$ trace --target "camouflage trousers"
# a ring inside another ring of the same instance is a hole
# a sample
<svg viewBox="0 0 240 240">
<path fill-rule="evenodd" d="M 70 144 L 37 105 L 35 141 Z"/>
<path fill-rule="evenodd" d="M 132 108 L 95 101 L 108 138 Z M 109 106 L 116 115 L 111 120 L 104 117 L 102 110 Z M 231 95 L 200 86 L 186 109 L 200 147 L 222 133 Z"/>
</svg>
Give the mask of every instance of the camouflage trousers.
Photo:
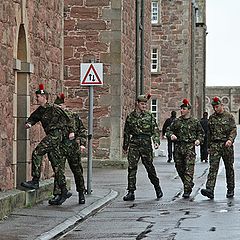
<svg viewBox="0 0 240 240">
<path fill-rule="evenodd" d="M 183 184 L 185 194 L 186 193 L 191 193 L 194 185 L 193 181 L 195 162 L 196 156 L 195 149 L 195 145 L 192 143 L 175 143 L 174 146 L 174 151 L 173 155 L 174 157 L 175 167 L 180 178 Z"/>
<path fill-rule="evenodd" d="M 138 164 L 140 157 L 141 159 L 143 164 L 148 174 L 148 178 L 149 178 L 151 183 L 155 186 L 159 186 L 159 179 L 157 176 L 155 168 L 153 164 L 153 152 L 151 143 L 151 139 L 150 138 L 148 139 L 135 139 L 131 140 L 129 147 L 128 156 L 128 190 L 131 191 L 135 191 L 136 189 L 136 177 Z"/>
<path fill-rule="evenodd" d="M 71 140 L 65 140 L 62 146 L 61 151 L 64 160 L 62 163 L 62 168 L 65 168 L 65 163 L 67 159 L 68 161 L 68 163 L 71 170 L 74 176 L 74 178 L 76 186 L 76 190 L 77 192 L 81 192 L 85 191 L 84 179 L 83 174 L 83 168 L 81 162 L 81 152 L 79 148 L 79 144 L 74 140 L 70 141 Z M 55 195 L 59 194 L 60 190 L 57 181 L 54 181 L 54 189 L 53 194 Z"/>
<path fill-rule="evenodd" d="M 51 163 L 52 168 L 55 175 L 55 179 L 59 186 L 62 191 L 65 191 L 66 187 L 66 182 L 64 172 L 64 168 L 62 168 L 62 164 L 63 160 L 62 155 L 60 150 L 63 134 L 62 136 L 62 131 L 58 129 L 52 131 L 44 137 L 41 141 L 33 151 L 32 156 L 32 176 L 33 178 L 38 180 L 40 179 L 41 171 L 41 166 L 43 157 L 46 153 L 48 156 L 48 158 Z"/>
<path fill-rule="evenodd" d="M 209 157 L 210 166 L 208 175 L 207 179 L 206 188 L 212 190 L 210 191 L 214 191 L 217 176 L 219 167 L 220 160 L 222 157 L 224 164 L 225 168 L 226 176 L 227 189 L 231 191 L 232 189 L 233 191 L 235 186 L 234 173 L 234 166 L 233 168 L 234 160 L 234 150 L 233 146 L 229 147 L 225 147 L 225 142 L 218 142 L 216 143 L 211 143 L 210 148 L 210 159 Z"/>
</svg>

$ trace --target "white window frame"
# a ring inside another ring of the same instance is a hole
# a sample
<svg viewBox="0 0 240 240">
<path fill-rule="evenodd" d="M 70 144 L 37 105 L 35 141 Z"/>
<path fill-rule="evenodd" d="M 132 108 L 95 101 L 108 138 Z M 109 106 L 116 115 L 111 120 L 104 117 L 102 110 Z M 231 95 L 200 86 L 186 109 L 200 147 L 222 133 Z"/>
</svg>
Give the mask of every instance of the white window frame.
<svg viewBox="0 0 240 240">
<path fill-rule="evenodd" d="M 154 24 L 158 24 L 159 22 L 159 2 L 155 0 L 152 0 L 151 7 L 151 23 Z"/>
<path fill-rule="evenodd" d="M 158 99 L 154 98 L 156 99 L 153 98 L 151 101 L 151 112 L 154 116 L 156 120 L 157 123 L 158 121 Z M 153 100 L 155 102 L 153 105 Z M 156 110 L 153 110 L 154 107 Z"/>
<path fill-rule="evenodd" d="M 156 47 L 152 47 L 151 52 L 151 73 L 155 73 L 159 72 L 159 49 Z"/>
</svg>

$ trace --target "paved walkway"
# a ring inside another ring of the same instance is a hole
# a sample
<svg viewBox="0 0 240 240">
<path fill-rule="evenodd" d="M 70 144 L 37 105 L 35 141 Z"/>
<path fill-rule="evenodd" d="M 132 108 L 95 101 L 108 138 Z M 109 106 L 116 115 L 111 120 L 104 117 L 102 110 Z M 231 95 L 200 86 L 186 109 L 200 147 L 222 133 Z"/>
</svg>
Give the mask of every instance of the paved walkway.
<svg viewBox="0 0 240 240">
<path fill-rule="evenodd" d="M 86 195 L 86 203 L 81 205 L 78 204 L 78 194 L 75 190 L 75 184 L 71 173 L 67 171 L 66 176 L 71 178 L 72 187 L 71 191 L 74 195 L 60 206 L 50 206 L 47 201 L 43 201 L 43 202 L 34 206 L 27 206 L 29 207 L 14 210 L 11 214 L 0 222 L 0 240 L 31 240 L 35 239 L 42 240 L 53 239 L 53 238 L 63 234 L 67 230 L 72 229 L 78 223 L 82 221 L 103 207 L 112 200 L 117 197 L 119 193 L 109 188 L 97 188 L 93 190 L 92 194 Z"/>
</svg>

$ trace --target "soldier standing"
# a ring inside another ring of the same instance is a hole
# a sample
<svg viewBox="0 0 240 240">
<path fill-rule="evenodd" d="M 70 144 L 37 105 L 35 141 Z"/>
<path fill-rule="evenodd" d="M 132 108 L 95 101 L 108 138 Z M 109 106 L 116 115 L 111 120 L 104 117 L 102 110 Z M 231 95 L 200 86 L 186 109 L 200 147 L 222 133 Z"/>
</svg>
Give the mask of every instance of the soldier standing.
<svg viewBox="0 0 240 240">
<path fill-rule="evenodd" d="M 172 111 L 171 113 L 171 117 L 167 118 L 163 125 L 162 132 L 162 136 L 164 139 L 164 137 L 166 133 L 167 128 L 169 127 L 176 118 L 176 111 Z M 173 153 L 172 149 L 173 143 L 172 145 L 172 141 L 169 136 L 168 138 L 167 136 L 167 142 L 168 154 L 168 158 L 167 162 L 171 163 Z"/>
<path fill-rule="evenodd" d="M 200 121 L 200 123 L 203 129 L 205 134 L 203 143 L 200 146 L 200 154 L 201 162 L 208 162 L 208 112 L 204 112 L 203 115 L 203 116 Z"/>
<path fill-rule="evenodd" d="M 78 114 L 67 110 L 64 104 L 64 98 L 65 98 L 62 92 L 56 99 L 54 103 L 60 106 L 66 113 L 71 120 L 74 127 L 75 139 L 72 140 L 66 139 L 64 141 L 61 149 L 62 155 L 64 159 L 62 168 L 65 168 L 65 162 L 67 158 L 69 166 L 74 176 L 76 187 L 76 191 L 78 192 L 79 200 L 79 204 L 85 204 L 85 197 L 84 195 L 85 189 L 83 173 L 83 168 L 81 162 L 81 154 L 85 149 L 87 136 L 86 133 L 86 129 L 83 124 Z M 60 197 L 60 190 L 56 180 L 54 182 L 54 189 L 53 193 L 54 197 L 48 201 L 50 205 L 57 205 Z"/>
<path fill-rule="evenodd" d="M 183 198 L 189 198 L 192 191 L 194 185 L 193 180 L 195 163 L 196 155 L 195 150 L 195 146 L 198 146 L 203 140 L 204 132 L 199 121 L 195 118 L 191 117 L 191 106 L 188 100 L 184 99 L 181 106 L 180 105 L 181 116 L 174 121 L 167 130 L 167 136 L 171 138 L 174 143 L 174 154 L 173 152 L 174 157 L 175 167 L 179 176 L 182 181 L 184 189 Z"/>
<path fill-rule="evenodd" d="M 234 195 L 235 182 L 234 177 L 234 166 L 233 168 L 234 160 L 234 151 L 233 144 L 235 139 L 237 135 L 237 130 L 235 120 L 232 114 L 226 111 L 223 106 L 219 97 L 214 97 L 212 101 L 214 112 L 209 118 L 208 124 L 209 126 L 209 144 L 208 144 L 210 155 L 210 160 L 209 158 L 210 166 L 206 184 L 206 189 L 201 189 L 201 194 L 211 199 L 215 198 L 214 197 L 214 190 L 221 157 L 224 163 L 226 173 L 227 191 L 226 197 L 231 199 Z"/>
<path fill-rule="evenodd" d="M 124 131 L 123 152 L 126 154 L 128 150 L 128 191 L 127 195 L 123 197 L 123 201 L 131 201 L 135 199 L 134 191 L 136 190 L 136 178 L 138 163 L 140 158 L 147 171 L 149 179 L 154 186 L 157 198 L 161 198 L 163 195 L 156 172 L 155 168 L 153 164 L 153 158 L 152 139 L 156 150 L 159 146 L 160 142 L 160 138 L 159 129 L 157 125 L 156 121 L 154 117 L 150 112 L 146 111 L 147 102 L 150 97 L 149 94 L 147 98 L 144 94 L 137 97 L 136 109 L 127 116 L 125 124 Z"/>
<path fill-rule="evenodd" d="M 60 107 L 52 105 L 48 103 L 48 92 L 44 88 L 43 84 L 39 84 L 39 89 L 35 92 L 37 101 L 40 106 L 30 115 L 26 122 L 26 128 L 29 128 L 38 122 L 42 122 L 41 123 L 46 135 L 32 152 L 32 181 L 26 181 L 21 183 L 22 186 L 31 189 L 38 189 L 41 171 L 41 165 L 43 156 L 47 154 L 54 172 L 56 180 L 61 190 L 58 205 L 61 205 L 67 198 L 71 197 L 72 194 L 67 190 L 65 177 L 64 172 L 64 168 L 61 167 L 63 159 L 61 155 L 60 149 L 64 138 L 74 139 L 73 127 L 71 125 L 69 117 L 66 114 Z"/>
</svg>

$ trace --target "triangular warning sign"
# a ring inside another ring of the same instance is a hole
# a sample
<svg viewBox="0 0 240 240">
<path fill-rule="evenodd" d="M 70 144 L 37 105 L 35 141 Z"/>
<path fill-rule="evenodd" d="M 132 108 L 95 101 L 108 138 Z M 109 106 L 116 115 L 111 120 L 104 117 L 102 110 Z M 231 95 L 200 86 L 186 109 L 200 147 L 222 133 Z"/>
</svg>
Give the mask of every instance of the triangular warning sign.
<svg viewBox="0 0 240 240">
<path fill-rule="evenodd" d="M 103 83 L 94 67 L 91 63 L 81 83 L 83 85 L 102 85 Z"/>
</svg>

